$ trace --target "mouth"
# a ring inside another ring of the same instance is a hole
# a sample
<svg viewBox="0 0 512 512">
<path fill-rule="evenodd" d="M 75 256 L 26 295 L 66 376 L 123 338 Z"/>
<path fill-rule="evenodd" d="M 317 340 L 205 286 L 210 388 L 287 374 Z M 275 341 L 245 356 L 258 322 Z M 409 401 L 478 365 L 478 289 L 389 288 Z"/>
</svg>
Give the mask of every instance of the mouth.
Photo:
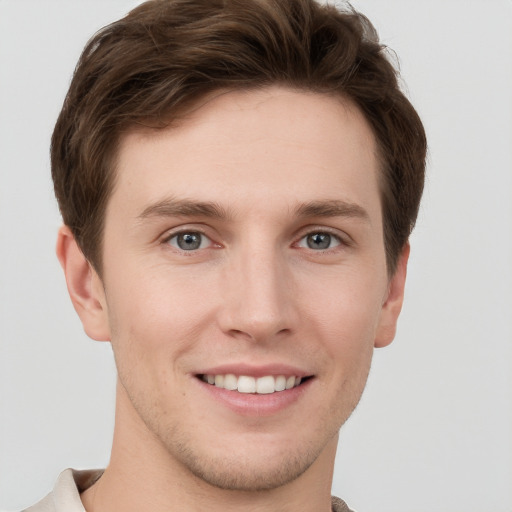
<svg viewBox="0 0 512 512">
<path fill-rule="evenodd" d="M 291 375 L 268 375 L 257 377 L 246 375 L 238 375 L 231 374 L 198 374 L 196 377 L 202 381 L 218 388 L 244 394 L 256 394 L 265 395 L 278 393 L 298 387 L 302 385 L 311 378 L 310 376 L 302 377 Z"/>
</svg>

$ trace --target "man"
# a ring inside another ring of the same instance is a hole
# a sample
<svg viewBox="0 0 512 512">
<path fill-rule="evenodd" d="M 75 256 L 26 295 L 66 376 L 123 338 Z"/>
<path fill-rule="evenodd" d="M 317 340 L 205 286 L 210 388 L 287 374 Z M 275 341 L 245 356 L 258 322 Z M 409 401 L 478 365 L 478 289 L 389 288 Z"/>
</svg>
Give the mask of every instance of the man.
<svg viewBox="0 0 512 512">
<path fill-rule="evenodd" d="M 259 510 L 348 511 L 346 503 L 330 495 L 338 432 L 355 407 L 364 388 L 374 348 L 391 343 L 403 298 L 410 237 L 423 187 L 426 141 L 417 113 L 398 88 L 396 75 L 367 19 L 350 10 L 344 12 L 306 0 L 269 1 L 152 0 L 98 33 L 83 51 L 52 138 L 52 175 L 64 224 L 58 235 L 57 252 L 74 306 L 89 337 L 112 344 L 118 372 L 115 431 L 110 463 L 104 472 L 63 472 L 51 494 L 29 511 Z"/>
</svg>

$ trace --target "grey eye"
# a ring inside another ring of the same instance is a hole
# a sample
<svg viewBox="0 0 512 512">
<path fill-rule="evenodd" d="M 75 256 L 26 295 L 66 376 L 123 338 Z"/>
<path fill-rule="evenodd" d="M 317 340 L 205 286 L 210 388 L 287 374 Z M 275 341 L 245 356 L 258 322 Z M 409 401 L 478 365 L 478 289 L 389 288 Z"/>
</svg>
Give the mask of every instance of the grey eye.
<svg viewBox="0 0 512 512">
<path fill-rule="evenodd" d="M 307 235 L 301 239 L 298 245 L 301 247 L 305 247 L 314 250 L 324 250 L 332 248 L 337 246 L 341 243 L 338 237 L 329 233 L 323 232 L 315 232 Z"/>
<path fill-rule="evenodd" d="M 170 238 L 168 243 L 172 246 L 184 251 L 193 251 L 199 249 L 205 248 L 211 241 L 203 234 L 199 232 L 183 232 L 177 234 Z"/>
</svg>

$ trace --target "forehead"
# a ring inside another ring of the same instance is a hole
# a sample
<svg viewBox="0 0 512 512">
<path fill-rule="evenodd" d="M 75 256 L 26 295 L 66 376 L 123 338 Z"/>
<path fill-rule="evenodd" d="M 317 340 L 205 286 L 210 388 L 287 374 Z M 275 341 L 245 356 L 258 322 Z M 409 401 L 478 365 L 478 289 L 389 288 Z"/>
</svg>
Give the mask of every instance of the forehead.
<svg viewBox="0 0 512 512">
<path fill-rule="evenodd" d="M 116 186 L 109 205 L 109 210 L 128 202 L 144 207 L 167 196 L 205 201 L 226 202 L 232 209 L 278 201 L 283 205 L 326 199 L 338 199 L 360 203 L 380 216 L 380 204 L 377 181 L 378 166 L 375 139 L 368 124 L 358 109 L 348 100 L 328 95 L 273 87 L 262 90 L 219 92 L 202 101 L 184 117 L 163 129 L 133 129 L 122 136 L 117 157 Z"/>
</svg>

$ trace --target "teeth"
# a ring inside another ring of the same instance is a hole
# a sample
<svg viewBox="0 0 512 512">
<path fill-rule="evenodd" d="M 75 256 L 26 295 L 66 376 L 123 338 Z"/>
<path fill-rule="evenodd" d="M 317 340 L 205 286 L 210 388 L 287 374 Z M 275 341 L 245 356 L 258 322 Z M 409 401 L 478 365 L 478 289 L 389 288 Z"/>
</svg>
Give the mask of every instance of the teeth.
<svg viewBox="0 0 512 512">
<path fill-rule="evenodd" d="M 257 378 L 250 376 L 237 376 L 233 374 L 220 375 L 213 375 L 209 374 L 200 376 L 203 381 L 221 388 L 233 391 L 237 390 L 240 393 L 270 394 L 290 389 L 299 385 L 302 381 L 302 377 L 280 375 L 275 377 L 270 375 Z"/>
<path fill-rule="evenodd" d="M 282 391 L 286 389 L 286 377 L 282 376 L 278 376 L 275 380 L 275 390 L 278 391 Z"/>
<path fill-rule="evenodd" d="M 256 384 L 256 392 L 259 394 L 269 394 L 275 392 L 275 378 L 272 376 L 266 376 L 257 379 Z"/>
<path fill-rule="evenodd" d="M 223 387 L 228 390 L 236 390 L 238 385 L 238 380 L 236 376 L 232 374 L 226 374 L 224 378 L 224 382 Z"/>
<path fill-rule="evenodd" d="M 240 376 L 238 379 L 238 383 L 237 388 L 240 393 L 255 393 L 256 391 L 256 380 L 254 377 L 246 376 Z"/>
</svg>

